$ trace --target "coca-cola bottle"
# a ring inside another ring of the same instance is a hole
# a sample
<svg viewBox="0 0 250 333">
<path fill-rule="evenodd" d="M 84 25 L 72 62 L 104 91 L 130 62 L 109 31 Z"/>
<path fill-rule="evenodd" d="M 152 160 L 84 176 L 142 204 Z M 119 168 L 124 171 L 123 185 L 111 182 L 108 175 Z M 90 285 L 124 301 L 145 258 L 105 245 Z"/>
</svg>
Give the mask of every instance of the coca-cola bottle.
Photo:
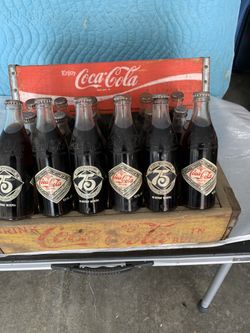
<svg viewBox="0 0 250 333">
<path fill-rule="evenodd" d="M 34 188 L 32 184 L 32 180 L 34 175 L 34 162 L 32 154 L 31 144 L 23 124 L 22 111 L 22 105 L 20 101 L 14 100 L 8 100 L 5 102 L 6 110 L 6 118 L 3 130 L 0 139 L 0 219 L 15 220 L 31 216 L 33 214 L 34 206 Z"/>
<path fill-rule="evenodd" d="M 171 101 L 173 105 L 173 109 L 183 104 L 184 97 L 184 93 L 181 91 L 174 91 L 171 95 Z"/>
<path fill-rule="evenodd" d="M 173 119 L 173 113 L 175 108 L 182 105 L 183 103 L 184 97 L 184 93 L 181 91 L 174 91 L 171 95 L 171 104 L 170 102 L 171 106 L 170 113 L 170 118 Z"/>
<path fill-rule="evenodd" d="M 176 134 L 178 142 L 180 143 L 182 135 L 183 135 L 185 128 L 186 120 L 188 111 L 186 107 L 182 105 L 175 107 L 173 114 L 173 128 Z"/>
<path fill-rule="evenodd" d="M 104 122 L 103 121 L 102 117 L 99 112 L 98 107 L 98 101 L 96 97 L 94 96 L 88 96 L 88 98 L 90 98 L 92 102 L 93 118 L 95 122 L 96 127 L 98 134 L 101 138 L 104 144 L 106 141 L 105 139 L 108 134 L 108 131 L 106 126 Z"/>
<path fill-rule="evenodd" d="M 68 123 L 68 119 L 66 113 L 62 111 L 56 111 L 54 115 L 57 126 L 61 133 L 65 139 L 68 145 L 70 144 L 71 136 L 71 132 Z"/>
<path fill-rule="evenodd" d="M 108 144 L 110 169 L 109 172 L 109 181 L 111 186 L 110 201 L 111 206 L 116 210 L 123 212 L 131 212 L 136 210 L 141 206 L 142 200 L 142 174 L 139 170 L 140 150 L 140 146 L 137 134 L 133 122 L 131 111 L 131 98 L 127 95 L 118 95 L 114 97 L 115 111 L 115 117 Z"/>
<path fill-rule="evenodd" d="M 76 118 L 75 125 L 70 146 L 70 152 L 74 186 L 76 193 L 75 207 L 80 213 L 87 214 L 97 213 L 105 209 L 107 205 L 106 162 L 102 141 L 98 133 L 94 119 L 92 104 L 92 99 L 89 97 L 80 97 L 75 99 L 76 111 Z"/>
<path fill-rule="evenodd" d="M 133 112 L 133 117 L 135 126 L 137 131 L 140 135 L 144 135 L 148 128 L 150 127 L 152 118 L 152 94 L 145 92 L 139 96 L 140 106 L 139 112 Z"/>
<path fill-rule="evenodd" d="M 153 104 L 152 123 L 146 138 L 145 163 L 145 180 L 146 184 L 145 189 L 145 202 L 147 207 L 153 211 L 168 211 L 175 208 L 177 204 L 177 192 L 176 188 L 177 170 L 177 160 L 178 146 L 176 136 L 173 130 L 169 114 L 168 101 L 168 96 L 164 94 L 153 95 Z"/>
<path fill-rule="evenodd" d="M 152 109 L 153 101 L 152 94 L 147 93 L 140 95 L 140 112 L 143 112 L 142 129 L 142 135 L 148 134 L 147 133 L 148 131 L 151 126 L 152 122 Z"/>
<path fill-rule="evenodd" d="M 36 113 L 32 112 L 28 111 L 30 112 L 23 112 L 23 116 L 24 126 L 29 137 L 32 142 L 34 134 L 34 133 L 36 129 Z"/>
<path fill-rule="evenodd" d="M 26 100 L 25 104 L 26 112 L 35 112 L 35 99 L 31 98 L 33 99 L 30 99 Z"/>
<path fill-rule="evenodd" d="M 47 216 L 59 216 L 69 212 L 72 208 L 72 201 L 70 167 L 70 163 L 68 149 L 66 142 L 56 125 L 52 108 L 52 98 L 40 98 L 36 100 L 37 122 L 36 129 L 32 144 L 33 144 L 33 152 L 36 159 L 37 167 L 37 172 L 35 176 L 36 187 L 39 193 L 39 205 L 41 213 Z"/>
<path fill-rule="evenodd" d="M 63 112 L 67 115 L 68 119 L 68 123 L 71 131 L 72 131 L 74 127 L 75 115 L 75 111 L 69 108 L 68 102 L 67 98 L 63 97 L 59 97 L 54 100 L 55 110 L 56 111 Z"/>
<path fill-rule="evenodd" d="M 210 118 L 209 109 L 209 98 L 210 96 L 208 92 L 198 92 L 194 94 L 194 109 L 192 118 L 188 128 L 182 139 L 182 158 L 183 164 L 182 166 L 183 186 L 182 190 L 184 203 L 187 207 L 197 209 L 204 209 L 212 207 L 215 202 L 215 191 L 217 176 L 217 169 L 216 165 L 217 159 L 217 150 L 218 148 L 217 137 Z"/>
</svg>

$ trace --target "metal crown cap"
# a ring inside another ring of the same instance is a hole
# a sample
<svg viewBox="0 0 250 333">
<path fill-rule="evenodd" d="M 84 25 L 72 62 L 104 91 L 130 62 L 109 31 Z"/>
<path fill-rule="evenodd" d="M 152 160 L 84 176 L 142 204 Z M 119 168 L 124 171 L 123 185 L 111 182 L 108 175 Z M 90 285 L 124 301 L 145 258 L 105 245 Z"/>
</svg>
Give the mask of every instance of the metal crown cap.
<svg viewBox="0 0 250 333">
<path fill-rule="evenodd" d="M 140 98 L 140 102 L 145 103 L 151 103 L 153 101 L 152 94 L 148 93 L 145 93 L 141 94 L 139 98 Z"/>
<path fill-rule="evenodd" d="M 203 98 L 207 99 L 210 99 L 210 93 L 208 92 L 202 91 L 200 92 L 194 92 L 193 94 L 193 98 L 196 99 L 205 99 Z"/>
<path fill-rule="evenodd" d="M 113 98 L 113 100 L 116 104 L 116 102 L 125 101 L 131 101 L 131 96 L 126 94 L 122 95 L 115 95 Z"/>
<path fill-rule="evenodd" d="M 25 101 L 26 108 L 27 107 L 31 107 L 35 106 L 35 99 L 29 99 Z"/>
<path fill-rule="evenodd" d="M 39 105 L 44 104 L 42 105 L 47 104 L 52 104 L 52 98 L 47 97 L 45 98 L 39 98 L 35 99 L 35 105 Z"/>
<path fill-rule="evenodd" d="M 94 96 L 90 96 L 92 99 L 92 103 L 93 105 L 97 104 L 98 101 L 96 97 Z"/>
<path fill-rule="evenodd" d="M 153 100 L 158 99 L 167 99 L 168 101 L 169 97 L 167 94 L 162 94 L 164 93 L 160 94 L 153 94 L 152 97 Z"/>
<path fill-rule="evenodd" d="M 36 114 L 33 112 L 23 112 L 23 117 L 24 123 L 29 123 L 30 121 L 35 119 L 36 118 Z"/>
<path fill-rule="evenodd" d="M 55 105 L 63 105 L 68 103 L 67 99 L 64 97 L 59 97 L 55 99 L 54 102 Z"/>
<path fill-rule="evenodd" d="M 181 91 L 175 91 L 171 94 L 171 98 L 174 100 L 177 100 L 184 99 L 184 93 Z"/>
<path fill-rule="evenodd" d="M 81 96 L 83 97 L 78 97 L 74 98 L 74 103 L 77 104 L 93 104 L 93 96 Z"/>
<path fill-rule="evenodd" d="M 16 100 L 12 99 L 14 100 L 10 99 L 5 101 L 5 105 L 16 105 L 21 106 L 22 104 L 22 102 L 18 100 Z"/>
<path fill-rule="evenodd" d="M 57 121 L 61 121 L 65 119 L 66 118 L 66 114 L 65 113 L 61 111 L 58 111 L 54 113 L 55 120 Z"/>
<path fill-rule="evenodd" d="M 179 106 L 177 106 L 174 110 L 175 113 L 182 114 L 187 114 L 188 110 L 185 106 L 181 105 Z"/>
</svg>

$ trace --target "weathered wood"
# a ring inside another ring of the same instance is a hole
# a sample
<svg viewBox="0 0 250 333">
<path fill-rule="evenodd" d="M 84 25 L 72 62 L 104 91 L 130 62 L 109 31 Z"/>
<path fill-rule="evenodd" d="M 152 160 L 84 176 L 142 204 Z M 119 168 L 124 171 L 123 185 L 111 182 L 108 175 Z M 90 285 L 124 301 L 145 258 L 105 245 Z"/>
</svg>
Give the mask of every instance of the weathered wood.
<svg viewBox="0 0 250 333">
<path fill-rule="evenodd" d="M 36 252 L 70 250 L 77 250 L 79 249 L 89 251 L 113 249 L 135 249 L 149 247 L 157 247 L 169 244 L 192 243 L 204 243 L 217 241 L 223 238 L 233 216 L 234 224 L 239 212 L 236 200 L 228 191 L 229 186 L 222 171 L 219 167 L 217 191 L 218 201 L 214 208 L 204 211 L 186 209 L 185 207 L 178 207 L 175 211 L 167 213 L 154 213 L 144 208 L 133 214 L 124 214 L 118 213 L 112 210 L 108 210 L 94 216 L 83 216 L 74 211 L 66 216 L 57 218 L 46 218 L 38 215 L 31 219 L 27 220 L 14 222 L 6 221 L 0 223 L 0 246 L 5 254 L 32 252 Z M 236 207 L 238 210 L 234 211 Z"/>
</svg>

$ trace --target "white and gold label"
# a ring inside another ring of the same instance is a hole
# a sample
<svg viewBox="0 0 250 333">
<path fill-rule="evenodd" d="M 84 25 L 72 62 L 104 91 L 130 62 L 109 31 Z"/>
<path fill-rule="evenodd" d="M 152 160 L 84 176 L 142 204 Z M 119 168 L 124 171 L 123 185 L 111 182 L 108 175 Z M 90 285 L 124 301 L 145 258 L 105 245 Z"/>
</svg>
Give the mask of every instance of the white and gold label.
<svg viewBox="0 0 250 333">
<path fill-rule="evenodd" d="M 175 185 L 176 179 L 176 171 L 174 167 L 170 162 L 164 161 L 158 161 L 153 163 L 149 166 L 149 167 L 146 174 L 147 183 L 152 192 L 159 195 L 163 195 L 163 196 L 171 192 L 173 189 Z"/>
<path fill-rule="evenodd" d="M 185 180 L 189 185 L 202 194 L 206 196 L 208 195 L 215 189 L 217 180 L 217 167 L 211 162 L 205 158 L 203 158 L 182 169 L 182 175 Z"/>
<path fill-rule="evenodd" d="M 117 165 L 109 171 L 109 180 L 110 184 L 112 187 L 118 194 L 127 199 L 131 199 L 137 192 L 140 188 L 142 184 L 142 176 L 141 172 L 134 168 L 122 162 L 118 165 Z"/>
</svg>

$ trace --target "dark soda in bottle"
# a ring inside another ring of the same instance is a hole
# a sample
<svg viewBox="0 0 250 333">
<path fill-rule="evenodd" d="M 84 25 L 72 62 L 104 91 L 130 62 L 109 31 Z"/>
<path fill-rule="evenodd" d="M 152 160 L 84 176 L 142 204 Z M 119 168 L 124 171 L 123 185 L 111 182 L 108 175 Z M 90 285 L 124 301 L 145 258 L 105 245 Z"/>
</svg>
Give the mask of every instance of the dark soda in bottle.
<svg viewBox="0 0 250 333">
<path fill-rule="evenodd" d="M 68 123 L 68 119 L 66 113 L 62 111 L 56 111 L 54 115 L 57 126 L 65 140 L 67 141 L 68 146 L 71 140 L 71 132 Z"/>
<path fill-rule="evenodd" d="M 195 209 L 204 209 L 213 207 L 215 200 L 215 190 L 217 178 L 217 169 L 216 165 L 217 161 L 217 152 L 218 146 L 217 137 L 210 118 L 209 109 L 209 98 L 210 96 L 208 92 L 199 92 L 194 94 L 194 109 L 192 118 L 189 126 L 183 137 L 182 142 L 182 173 L 183 180 L 182 185 L 182 191 L 184 203 L 187 207 Z"/>
<path fill-rule="evenodd" d="M 30 112 L 23 112 L 23 114 L 24 126 L 29 137 L 31 141 L 32 142 L 35 130 L 36 130 L 36 113 L 32 112 L 28 111 Z"/>
<path fill-rule="evenodd" d="M 67 115 L 68 119 L 68 124 L 70 128 L 71 132 L 72 131 L 74 127 L 75 115 L 75 110 L 72 109 L 72 106 L 71 108 L 69 107 L 67 98 L 63 97 L 57 97 L 54 101 L 55 108 L 55 112 L 60 111 L 58 112 L 63 112 Z"/>
<path fill-rule="evenodd" d="M 52 98 L 41 98 L 36 100 L 37 124 L 35 133 L 32 144 L 33 148 L 33 153 L 35 157 L 37 166 L 37 172 L 35 176 L 36 187 L 39 194 L 39 203 L 40 211 L 43 215 L 50 216 L 59 216 L 69 212 L 72 208 L 72 201 L 70 167 L 70 162 L 69 158 L 68 147 L 64 139 L 56 125 L 52 108 Z"/>
<path fill-rule="evenodd" d="M 31 144 L 23 124 L 22 113 L 22 105 L 20 101 L 14 100 L 8 100 L 5 102 L 6 110 L 6 118 L 4 127 L 0 139 L 0 218 L 8 220 L 17 220 L 29 217 L 33 214 L 34 206 L 34 187 L 32 183 L 34 172 L 34 161 L 32 155 L 32 151 Z"/>
<path fill-rule="evenodd" d="M 176 136 L 173 130 L 169 114 L 168 101 L 168 96 L 164 94 L 153 95 L 153 105 L 152 122 L 146 137 L 145 164 L 146 169 L 144 170 L 146 187 L 145 185 L 145 202 L 147 207 L 153 211 L 157 212 L 162 211 L 168 211 L 175 208 L 177 204 L 177 190 L 176 186 L 177 172 L 177 160 L 178 146 Z"/>
<path fill-rule="evenodd" d="M 76 111 L 76 116 L 75 125 L 70 146 L 70 153 L 73 177 L 73 182 L 76 193 L 75 207 L 81 214 L 92 214 L 97 213 L 105 209 L 107 204 L 107 192 L 105 156 L 101 138 L 98 133 L 94 119 L 91 97 L 80 97 L 75 99 Z"/>
<path fill-rule="evenodd" d="M 184 97 L 184 93 L 181 91 L 174 91 L 173 93 L 172 91 L 171 97 L 171 101 L 170 105 L 171 104 L 170 115 L 171 121 L 173 118 L 173 113 L 175 108 L 182 105 L 183 103 Z"/>
<path fill-rule="evenodd" d="M 181 141 L 182 135 L 184 134 L 186 122 L 187 115 L 188 111 L 185 106 L 181 105 L 175 108 L 173 112 L 173 128 L 176 134 L 178 142 L 180 143 Z"/>
<path fill-rule="evenodd" d="M 141 207 L 142 201 L 142 174 L 139 170 L 139 164 L 141 149 L 138 136 L 134 127 L 131 112 L 131 98 L 127 95 L 118 95 L 114 97 L 115 111 L 115 117 L 108 144 L 109 154 L 109 164 L 110 168 L 109 173 L 109 182 L 111 186 L 110 197 L 110 204 L 113 209 L 123 212 L 132 212 Z"/>
<path fill-rule="evenodd" d="M 152 110 L 153 100 L 152 95 L 153 94 L 145 93 L 140 96 L 140 114 L 142 115 L 140 119 L 141 119 L 142 123 L 141 124 L 141 133 L 143 136 L 146 135 L 151 125 L 152 121 Z"/>
</svg>

